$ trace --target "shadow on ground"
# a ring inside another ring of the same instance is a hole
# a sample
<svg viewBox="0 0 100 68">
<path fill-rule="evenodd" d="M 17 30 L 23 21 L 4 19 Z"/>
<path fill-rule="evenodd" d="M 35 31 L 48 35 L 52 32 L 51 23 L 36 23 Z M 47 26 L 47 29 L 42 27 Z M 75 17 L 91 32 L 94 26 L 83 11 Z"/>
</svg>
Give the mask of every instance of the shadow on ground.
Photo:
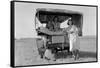
<svg viewBox="0 0 100 68">
<path fill-rule="evenodd" d="M 86 52 L 80 51 L 79 53 L 79 57 L 82 58 L 96 58 L 96 55 L 98 54 L 91 52 Z M 60 52 L 56 54 L 55 57 L 56 59 L 63 58 L 72 57 L 72 54 L 67 52 Z"/>
<path fill-rule="evenodd" d="M 95 58 L 97 54 L 92 52 L 86 52 L 80 51 L 80 52 L 79 56 L 83 58 L 89 57 L 94 58 Z"/>
</svg>

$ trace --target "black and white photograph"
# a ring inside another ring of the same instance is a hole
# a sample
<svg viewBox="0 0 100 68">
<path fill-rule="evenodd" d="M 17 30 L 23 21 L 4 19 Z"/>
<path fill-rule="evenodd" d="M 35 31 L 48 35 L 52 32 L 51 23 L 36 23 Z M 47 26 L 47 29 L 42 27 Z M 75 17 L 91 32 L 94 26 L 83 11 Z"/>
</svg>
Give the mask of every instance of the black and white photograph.
<svg viewBox="0 0 100 68">
<path fill-rule="evenodd" d="M 11 66 L 33 66 L 48 65 L 65 64 L 82 63 L 93 62 L 97 62 L 98 58 L 97 57 L 97 52 L 98 48 L 97 41 L 97 6 L 91 5 L 79 5 L 69 4 L 51 3 L 33 2 L 14 1 L 11 1 L 11 35 L 12 37 L 11 42 L 12 42 L 11 47 Z"/>
</svg>

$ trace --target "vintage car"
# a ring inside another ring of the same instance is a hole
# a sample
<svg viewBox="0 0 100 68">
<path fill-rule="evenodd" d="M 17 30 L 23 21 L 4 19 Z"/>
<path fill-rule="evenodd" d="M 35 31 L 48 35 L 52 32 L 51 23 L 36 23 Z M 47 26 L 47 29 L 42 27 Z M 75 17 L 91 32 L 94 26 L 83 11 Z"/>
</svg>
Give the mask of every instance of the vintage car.
<svg viewBox="0 0 100 68">
<path fill-rule="evenodd" d="M 61 27 L 60 25 L 65 22 L 67 24 L 65 21 L 69 18 L 71 17 L 73 22 L 77 27 L 79 31 L 79 34 L 77 35 L 82 36 L 82 20 L 83 18 L 82 13 L 77 12 L 73 11 L 66 10 L 62 9 L 52 9 L 48 8 L 50 9 L 44 8 L 39 8 L 36 10 L 35 21 L 35 26 L 37 33 L 38 36 L 41 36 L 41 40 L 43 40 L 43 38 L 44 38 L 46 42 L 44 43 L 47 45 L 41 44 L 43 45 L 38 45 L 37 43 L 37 47 L 39 51 L 41 58 L 42 58 L 45 51 L 45 49 L 50 49 L 55 53 L 59 52 L 60 51 L 64 51 L 64 50 L 68 52 L 69 52 L 69 41 L 68 34 L 65 30 L 65 32 L 62 30 L 66 27 Z M 78 49 L 76 45 L 77 51 Z M 74 51 L 76 52 L 75 49 Z"/>
</svg>

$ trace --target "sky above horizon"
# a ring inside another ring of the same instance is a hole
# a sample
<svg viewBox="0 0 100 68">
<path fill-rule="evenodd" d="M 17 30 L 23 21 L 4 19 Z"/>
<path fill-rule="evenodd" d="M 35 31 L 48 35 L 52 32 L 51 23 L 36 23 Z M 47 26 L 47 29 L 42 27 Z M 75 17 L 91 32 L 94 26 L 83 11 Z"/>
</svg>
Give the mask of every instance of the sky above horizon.
<svg viewBox="0 0 100 68">
<path fill-rule="evenodd" d="M 83 36 L 89 36 L 87 35 L 92 36 L 92 35 L 95 36 L 96 34 L 96 7 L 90 7 L 78 6 L 64 5 L 57 5 L 47 4 L 33 3 L 28 3 L 16 2 L 15 5 L 15 23 L 14 21 L 15 25 L 15 38 L 29 38 L 33 37 L 32 38 L 37 36 L 37 34 L 35 30 L 35 17 L 36 9 L 39 8 L 49 8 L 58 9 L 62 9 L 74 11 L 77 11 L 83 14 Z"/>
</svg>

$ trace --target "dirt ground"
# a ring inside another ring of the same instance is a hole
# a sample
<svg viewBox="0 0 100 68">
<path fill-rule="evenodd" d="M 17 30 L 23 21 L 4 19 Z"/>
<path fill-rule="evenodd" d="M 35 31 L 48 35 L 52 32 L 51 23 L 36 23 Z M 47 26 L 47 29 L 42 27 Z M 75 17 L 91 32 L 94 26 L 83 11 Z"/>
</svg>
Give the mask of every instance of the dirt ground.
<svg viewBox="0 0 100 68">
<path fill-rule="evenodd" d="M 73 58 L 69 57 L 64 58 L 60 58 L 55 61 L 51 61 L 50 59 L 50 61 L 43 59 L 41 59 L 38 53 L 37 48 L 36 39 L 32 38 L 27 38 L 16 40 L 15 41 L 15 66 L 21 66 L 34 65 L 49 64 L 65 63 L 79 62 L 83 62 L 96 61 L 97 60 L 96 57 L 96 38 L 92 36 L 88 36 L 86 37 L 81 37 L 80 40 L 80 58 L 79 59 L 75 61 Z"/>
</svg>

